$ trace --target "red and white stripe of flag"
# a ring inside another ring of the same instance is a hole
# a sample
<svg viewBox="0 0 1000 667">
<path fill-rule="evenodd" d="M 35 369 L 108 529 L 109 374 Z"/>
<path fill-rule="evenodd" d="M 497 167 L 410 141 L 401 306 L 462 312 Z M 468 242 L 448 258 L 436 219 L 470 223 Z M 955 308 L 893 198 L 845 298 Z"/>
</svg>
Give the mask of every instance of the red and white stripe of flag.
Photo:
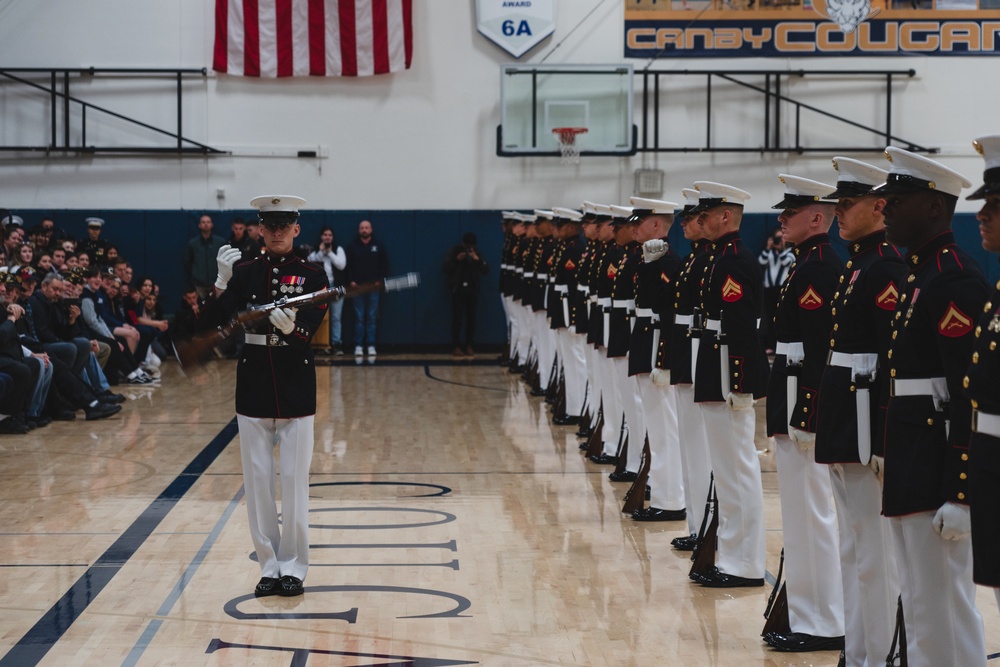
<svg viewBox="0 0 1000 667">
<path fill-rule="evenodd" d="M 261 77 L 316 76 L 364 76 L 401 71 L 410 67 L 412 56 L 412 0 L 216 0 L 213 70 L 234 75 Z"/>
</svg>

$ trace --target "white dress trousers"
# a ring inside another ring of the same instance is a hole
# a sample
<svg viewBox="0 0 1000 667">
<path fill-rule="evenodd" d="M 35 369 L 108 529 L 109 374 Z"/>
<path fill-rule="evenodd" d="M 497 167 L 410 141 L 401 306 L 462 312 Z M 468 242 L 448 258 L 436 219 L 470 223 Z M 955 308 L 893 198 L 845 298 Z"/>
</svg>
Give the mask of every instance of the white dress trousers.
<svg viewBox="0 0 1000 667">
<path fill-rule="evenodd" d="M 816 463 L 814 448 L 803 449 L 786 435 L 775 434 L 776 456 L 785 558 L 784 564 L 790 628 L 794 632 L 826 637 L 844 636 L 844 606 L 838 540 L 838 526 L 828 465 Z"/>
<path fill-rule="evenodd" d="M 250 533 L 263 577 L 291 576 L 305 580 L 309 562 L 309 473 L 314 443 L 314 416 L 285 419 L 265 419 L 238 415 L 241 457 Z M 276 471 L 274 454 L 277 445 L 281 483 L 281 523 L 280 528 L 276 496 Z"/>
<path fill-rule="evenodd" d="M 677 407 L 678 432 L 683 472 L 683 481 L 689 534 L 698 534 L 704 517 L 711 482 L 712 468 L 705 431 L 704 414 L 700 406 L 694 402 L 694 386 L 689 384 L 673 385 Z"/>
<path fill-rule="evenodd" d="M 552 368 L 556 355 L 554 333 L 550 328 L 546 315 L 544 311 L 532 312 L 533 322 L 533 340 L 538 352 L 539 387 L 544 391 L 548 389 L 552 374 Z"/>
<path fill-rule="evenodd" d="M 685 509 L 684 485 L 674 387 L 667 385 L 653 385 L 649 375 L 639 375 L 638 381 L 642 403 L 642 410 L 650 445 L 651 460 L 648 480 L 650 487 L 650 506 L 658 509 L 673 510 Z"/>
<path fill-rule="evenodd" d="M 568 416 L 578 417 L 584 413 L 587 379 L 587 367 L 585 353 L 586 341 L 584 336 L 573 333 L 568 329 L 560 329 L 557 333 L 562 342 L 560 354 L 565 379 L 566 393 L 566 412 Z"/>
<path fill-rule="evenodd" d="M 646 432 L 637 377 L 628 375 L 628 357 L 613 358 L 615 375 L 615 379 L 618 384 L 628 435 L 628 446 L 625 470 L 635 473 L 639 470 Z"/>
<path fill-rule="evenodd" d="M 976 587 L 972 578 L 972 554 L 971 539 L 949 541 L 941 538 L 934 530 L 932 524 L 934 512 L 923 512 L 905 516 L 889 518 L 895 544 L 899 568 L 907 642 L 908 667 L 987 667 L 983 620 L 975 605 Z"/>
<path fill-rule="evenodd" d="M 856 462 L 831 465 L 831 480 L 839 527 L 840 555 L 844 601 L 846 667 L 870 667 L 883 664 L 890 647 L 894 630 L 899 584 L 898 572 L 888 519 L 881 516 L 882 492 L 878 477 L 868 466 Z"/>
<path fill-rule="evenodd" d="M 598 350 L 599 360 L 598 368 L 604 404 L 604 414 L 605 424 L 602 432 L 603 448 L 603 453 L 609 456 L 613 456 L 617 454 L 619 439 L 622 433 L 625 423 L 619 384 L 616 380 L 616 374 L 613 360 L 606 357 L 606 350 Z"/>
<path fill-rule="evenodd" d="M 723 573 L 748 578 L 758 579 L 765 577 L 765 534 L 761 472 L 754 441 L 755 427 L 755 412 L 753 408 L 733 410 L 725 402 L 699 403 L 703 411 L 706 435 L 715 479 L 719 508 L 717 567 Z"/>
</svg>

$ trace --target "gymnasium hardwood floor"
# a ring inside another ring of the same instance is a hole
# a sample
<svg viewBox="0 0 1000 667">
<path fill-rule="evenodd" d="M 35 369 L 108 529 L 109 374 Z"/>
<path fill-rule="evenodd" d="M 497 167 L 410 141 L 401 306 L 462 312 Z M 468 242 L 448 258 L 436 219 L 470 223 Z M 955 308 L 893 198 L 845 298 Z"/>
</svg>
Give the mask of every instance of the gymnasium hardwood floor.
<svg viewBox="0 0 1000 667">
<path fill-rule="evenodd" d="M 527 397 L 521 382 L 491 363 L 455 363 L 444 357 L 380 357 L 375 366 L 347 364 L 320 368 L 315 452 L 312 469 L 312 564 L 303 598 L 252 598 L 258 574 L 246 526 L 233 405 L 235 362 L 214 362 L 197 381 L 166 365 L 162 388 L 133 390 L 121 415 L 106 421 L 59 423 L 28 435 L 0 437 L 0 498 L 4 520 L 0 556 L 1 667 L 35 665 L 439 665 L 834 666 L 838 656 L 832 652 L 800 655 L 773 653 L 758 638 L 769 589 L 707 590 L 687 582 L 688 556 L 669 549 L 682 524 L 637 524 L 619 514 L 624 485 L 612 485 L 605 469 L 583 461 L 571 428 L 552 427 L 541 399 Z M 770 572 L 775 572 L 782 541 L 773 460 L 763 454 Z M 991 655 L 1000 651 L 1000 620 L 991 593 L 979 592 Z"/>
</svg>

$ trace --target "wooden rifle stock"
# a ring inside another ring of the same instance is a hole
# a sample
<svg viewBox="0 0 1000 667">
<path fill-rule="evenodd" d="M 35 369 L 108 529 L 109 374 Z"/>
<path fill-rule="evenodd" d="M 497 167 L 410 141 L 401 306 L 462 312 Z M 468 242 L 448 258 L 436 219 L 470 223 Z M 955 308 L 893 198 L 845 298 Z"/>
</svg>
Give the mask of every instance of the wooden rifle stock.
<svg viewBox="0 0 1000 667">
<path fill-rule="evenodd" d="M 597 422 L 589 437 L 586 447 L 586 456 L 597 456 L 601 454 L 603 447 L 603 437 L 604 421 L 603 406 L 599 408 Z"/>
<path fill-rule="evenodd" d="M 706 505 L 706 510 L 692 556 L 692 565 L 688 576 L 693 578 L 699 575 L 710 575 L 714 566 L 717 547 L 717 532 L 719 520 L 717 495 L 715 493 L 714 480 L 713 476 Z"/>
<path fill-rule="evenodd" d="M 782 580 L 784 559 L 784 550 L 782 549 L 777 577 L 766 607 L 764 614 L 766 621 L 761 633 L 762 638 L 770 633 L 787 634 L 791 632 L 790 623 L 788 612 L 787 596 L 785 584 Z"/>
<path fill-rule="evenodd" d="M 644 442 L 640 466 L 637 477 L 625 495 L 623 505 L 622 512 L 628 514 L 644 508 L 645 495 L 651 463 L 651 454 L 648 434 Z"/>
<path fill-rule="evenodd" d="M 566 390 L 565 375 L 561 373 L 558 376 L 558 381 L 556 393 L 552 411 L 553 416 L 562 418 L 566 417 Z"/>
<path fill-rule="evenodd" d="M 622 421 L 622 425 L 619 436 L 619 441 L 616 456 L 617 459 L 614 472 L 617 476 L 623 474 L 626 470 L 629 442 L 630 439 L 628 431 L 626 429 L 626 422 L 623 415 Z"/>
</svg>

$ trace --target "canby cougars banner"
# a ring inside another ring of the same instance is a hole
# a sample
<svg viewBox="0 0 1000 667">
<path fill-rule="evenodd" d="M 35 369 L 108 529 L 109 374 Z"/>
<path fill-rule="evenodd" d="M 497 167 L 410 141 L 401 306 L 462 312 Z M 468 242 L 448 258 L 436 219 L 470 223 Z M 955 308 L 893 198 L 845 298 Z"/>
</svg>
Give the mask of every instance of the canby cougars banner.
<svg viewBox="0 0 1000 667">
<path fill-rule="evenodd" d="M 930 55 L 1000 55 L 1000 0 L 623 0 L 625 4 L 625 56 L 636 58 L 670 57 L 827 56 L 861 56 L 915 54 Z"/>
</svg>

